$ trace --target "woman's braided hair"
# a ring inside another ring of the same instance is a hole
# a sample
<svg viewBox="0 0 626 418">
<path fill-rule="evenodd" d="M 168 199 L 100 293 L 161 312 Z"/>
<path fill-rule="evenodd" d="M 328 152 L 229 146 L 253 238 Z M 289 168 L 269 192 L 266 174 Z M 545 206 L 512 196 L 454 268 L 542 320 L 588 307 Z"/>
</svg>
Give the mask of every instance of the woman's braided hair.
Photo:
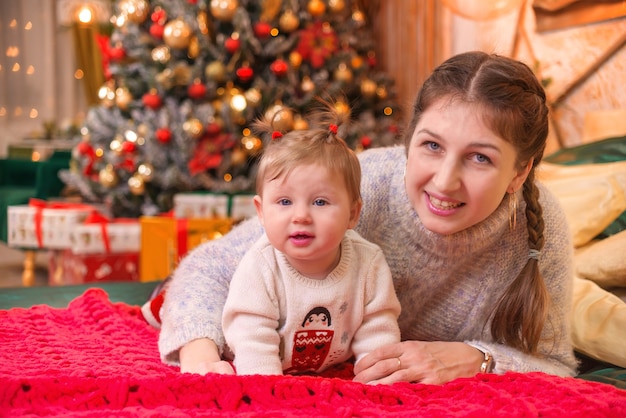
<svg viewBox="0 0 626 418">
<path fill-rule="evenodd" d="M 413 115 L 406 132 L 405 141 L 407 149 L 413 133 L 422 113 L 433 103 L 442 97 L 449 97 L 475 106 L 483 112 L 485 124 L 501 137 L 510 142 L 517 151 L 517 166 L 520 171 L 532 160 L 532 167 L 523 185 L 522 193 L 524 200 L 529 250 L 541 251 L 544 245 L 544 222 L 539 201 L 539 191 L 535 184 L 535 168 L 542 159 L 548 133 L 548 108 L 544 89 L 530 68 L 522 62 L 502 56 L 480 52 L 469 52 L 454 56 L 438 67 L 425 82 L 415 102 Z M 491 332 L 493 339 L 531 354 L 536 354 L 549 307 L 549 295 L 535 257 L 529 257 L 527 263 L 500 298 L 491 317 Z"/>
</svg>

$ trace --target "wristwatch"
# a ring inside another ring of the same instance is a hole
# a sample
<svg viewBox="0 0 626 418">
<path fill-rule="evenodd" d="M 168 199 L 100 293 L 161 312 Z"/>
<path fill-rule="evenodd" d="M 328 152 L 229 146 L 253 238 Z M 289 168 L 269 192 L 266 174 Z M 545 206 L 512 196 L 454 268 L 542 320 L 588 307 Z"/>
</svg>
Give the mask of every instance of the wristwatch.
<svg viewBox="0 0 626 418">
<path fill-rule="evenodd" d="M 481 350 L 478 350 L 483 353 L 484 357 L 484 359 L 480 367 L 480 373 L 488 373 L 492 372 L 494 366 L 493 357 L 489 352 Z"/>
</svg>

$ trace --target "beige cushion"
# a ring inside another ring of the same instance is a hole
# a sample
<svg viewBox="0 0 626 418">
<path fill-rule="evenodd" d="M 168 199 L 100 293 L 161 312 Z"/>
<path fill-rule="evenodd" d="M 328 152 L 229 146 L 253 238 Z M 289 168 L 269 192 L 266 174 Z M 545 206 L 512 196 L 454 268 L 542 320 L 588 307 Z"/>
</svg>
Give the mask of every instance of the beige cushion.
<svg viewBox="0 0 626 418">
<path fill-rule="evenodd" d="M 591 281 L 575 277 L 573 294 L 572 329 L 572 340 L 576 350 L 590 357 L 622 367 L 626 367 L 626 303 L 615 295 L 602 289 L 598 285 Z"/>
<path fill-rule="evenodd" d="M 555 195 L 563 207 L 572 233 L 574 246 L 581 247 L 589 242 L 609 225 L 626 210 L 626 160 L 612 163 L 567 166 L 542 162 L 537 169 L 537 178 L 545 184 Z"/>
<path fill-rule="evenodd" d="M 576 251 L 574 258 L 576 272 L 579 276 L 593 281 L 603 288 L 620 287 L 626 287 L 626 230 L 602 240 L 594 241 Z"/>
</svg>

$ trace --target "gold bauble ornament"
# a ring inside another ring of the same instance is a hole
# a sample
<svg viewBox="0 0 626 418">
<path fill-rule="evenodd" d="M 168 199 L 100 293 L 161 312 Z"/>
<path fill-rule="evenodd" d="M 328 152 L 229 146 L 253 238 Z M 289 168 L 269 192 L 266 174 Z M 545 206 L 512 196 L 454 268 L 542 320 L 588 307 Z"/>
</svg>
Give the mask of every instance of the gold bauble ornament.
<svg viewBox="0 0 626 418">
<path fill-rule="evenodd" d="M 145 21 L 147 17 L 150 10 L 150 6 L 148 0 L 123 0 L 118 3 L 119 11 L 131 21 L 135 23 L 141 23 Z"/>
<path fill-rule="evenodd" d="M 205 74 L 207 78 L 216 82 L 221 82 L 225 80 L 226 71 L 226 67 L 224 65 L 221 61 L 214 61 L 210 63 L 205 67 Z"/>
<path fill-rule="evenodd" d="M 315 88 L 315 84 L 309 76 L 305 76 L 302 81 L 301 84 L 301 88 L 303 92 L 308 93 L 312 92 Z"/>
<path fill-rule="evenodd" d="M 111 85 L 107 83 L 100 88 L 98 92 L 98 96 L 101 101 L 101 104 L 106 107 L 109 108 L 113 107 L 115 100 L 115 92 Z"/>
<path fill-rule="evenodd" d="M 190 43 L 192 35 L 192 31 L 189 25 L 181 18 L 177 18 L 167 23 L 164 29 L 163 38 L 166 45 L 172 48 L 179 49 L 184 49 L 188 47 Z"/>
<path fill-rule="evenodd" d="M 232 151 L 231 156 L 231 164 L 235 166 L 239 166 L 244 164 L 247 160 L 247 154 L 242 150 L 238 148 L 237 148 Z"/>
<path fill-rule="evenodd" d="M 330 10 L 334 13 L 338 13 L 342 12 L 345 8 L 345 0 L 328 0 L 328 6 Z"/>
<path fill-rule="evenodd" d="M 160 45 L 151 50 L 151 57 L 154 62 L 162 64 L 165 64 L 170 61 L 171 57 L 171 52 L 169 47 L 165 45 Z"/>
<path fill-rule="evenodd" d="M 246 136 L 241 139 L 241 143 L 244 150 L 250 154 L 255 154 L 259 152 L 262 148 L 262 140 L 257 137 L 251 136 Z"/>
<path fill-rule="evenodd" d="M 297 116 L 294 120 L 293 130 L 306 130 L 310 127 L 309 126 L 308 122 L 303 118 L 301 116 Z"/>
<path fill-rule="evenodd" d="M 250 106 L 255 107 L 259 105 L 262 99 L 262 94 L 260 90 L 256 88 L 250 88 L 244 94 L 247 101 Z"/>
<path fill-rule="evenodd" d="M 154 167 L 149 163 L 143 163 L 138 166 L 137 170 L 137 174 L 145 181 L 143 182 L 149 182 L 153 179 L 154 175 Z"/>
<path fill-rule="evenodd" d="M 111 188 L 117 185 L 119 180 L 114 168 L 111 164 L 107 164 L 99 173 L 99 180 L 100 184 L 107 188 Z"/>
<path fill-rule="evenodd" d="M 345 63 L 341 63 L 335 71 L 334 73 L 334 77 L 337 81 L 341 81 L 347 83 L 353 82 L 352 81 L 353 77 L 353 73 L 352 72 Z"/>
<path fill-rule="evenodd" d="M 203 35 L 210 36 L 210 23 L 207 12 L 204 10 L 200 10 L 196 18 L 197 23 L 200 31 Z"/>
<path fill-rule="evenodd" d="M 301 54 L 300 53 L 296 51 L 292 51 L 289 55 L 289 61 L 291 65 L 294 69 L 296 69 L 300 67 L 303 59 Z"/>
<path fill-rule="evenodd" d="M 375 96 L 377 87 L 377 83 L 372 80 L 368 78 L 366 78 L 361 81 L 360 86 L 360 90 L 362 95 L 368 98 L 371 98 Z"/>
<path fill-rule="evenodd" d="M 273 128 L 279 131 L 284 132 L 291 131 L 293 128 L 294 120 L 294 116 L 292 111 L 288 108 L 279 103 L 273 105 L 265 112 L 265 116 L 266 120 L 270 122 Z"/>
<path fill-rule="evenodd" d="M 279 28 L 283 31 L 288 33 L 292 32 L 297 29 L 300 23 L 299 19 L 293 11 L 289 9 L 284 12 L 281 16 L 279 20 Z"/>
<path fill-rule="evenodd" d="M 141 176 L 136 173 L 128 179 L 128 184 L 130 192 L 134 195 L 140 195 L 144 194 L 145 190 L 145 184 L 144 180 Z"/>
<path fill-rule="evenodd" d="M 194 59 L 198 57 L 200 52 L 200 46 L 198 38 L 196 36 L 192 36 L 188 47 L 188 57 Z"/>
<path fill-rule="evenodd" d="M 232 20 L 239 5 L 237 0 L 211 0 L 210 7 L 211 14 L 217 19 L 225 22 L 229 22 Z"/>
<path fill-rule="evenodd" d="M 321 0 L 309 0 L 308 4 L 307 5 L 307 11 L 314 17 L 318 17 L 324 14 L 326 7 L 325 3 Z"/>
<path fill-rule="evenodd" d="M 118 87 L 115 92 L 115 103 L 119 108 L 123 110 L 127 110 L 133 99 L 132 95 L 129 90 L 125 87 Z"/>
<path fill-rule="evenodd" d="M 350 107 L 343 101 L 337 101 L 334 105 L 335 111 L 336 111 L 338 115 L 346 116 L 350 114 Z"/>
<path fill-rule="evenodd" d="M 352 15 L 352 19 L 357 25 L 358 26 L 362 26 L 365 22 L 365 17 L 364 13 L 361 10 L 357 9 L 353 11 Z"/>
<path fill-rule="evenodd" d="M 183 123 L 183 131 L 193 139 L 197 139 L 201 137 L 204 131 L 202 122 L 196 118 L 190 118 Z"/>
<path fill-rule="evenodd" d="M 376 89 L 376 94 L 379 99 L 382 100 L 386 99 L 388 96 L 388 92 L 386 88 L 387 87 L 381 86 Z"/>
<path fill-rule="evenodd" d="M 355 55 L 351 60 L 351 67 L 356 70 L 360 69 L 363 65 L 364 61 L 362 57 L 358 55 Z"/>
</svg>

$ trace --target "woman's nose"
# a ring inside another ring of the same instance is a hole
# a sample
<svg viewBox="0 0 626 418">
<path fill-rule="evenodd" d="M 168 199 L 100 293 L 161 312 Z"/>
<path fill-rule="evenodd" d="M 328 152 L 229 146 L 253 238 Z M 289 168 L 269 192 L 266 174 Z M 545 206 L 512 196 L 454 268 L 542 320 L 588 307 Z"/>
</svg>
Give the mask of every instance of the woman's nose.
<svg viewBox="0 0 626 418">
<path fill-rule="evenodd" d="M 441 192 L 457 190 L 460 187 L 462 175 L 459 165 L 451 161 L 444 160 L 435 173 L 433 180 L 436 186 Z"/>
</svg>

